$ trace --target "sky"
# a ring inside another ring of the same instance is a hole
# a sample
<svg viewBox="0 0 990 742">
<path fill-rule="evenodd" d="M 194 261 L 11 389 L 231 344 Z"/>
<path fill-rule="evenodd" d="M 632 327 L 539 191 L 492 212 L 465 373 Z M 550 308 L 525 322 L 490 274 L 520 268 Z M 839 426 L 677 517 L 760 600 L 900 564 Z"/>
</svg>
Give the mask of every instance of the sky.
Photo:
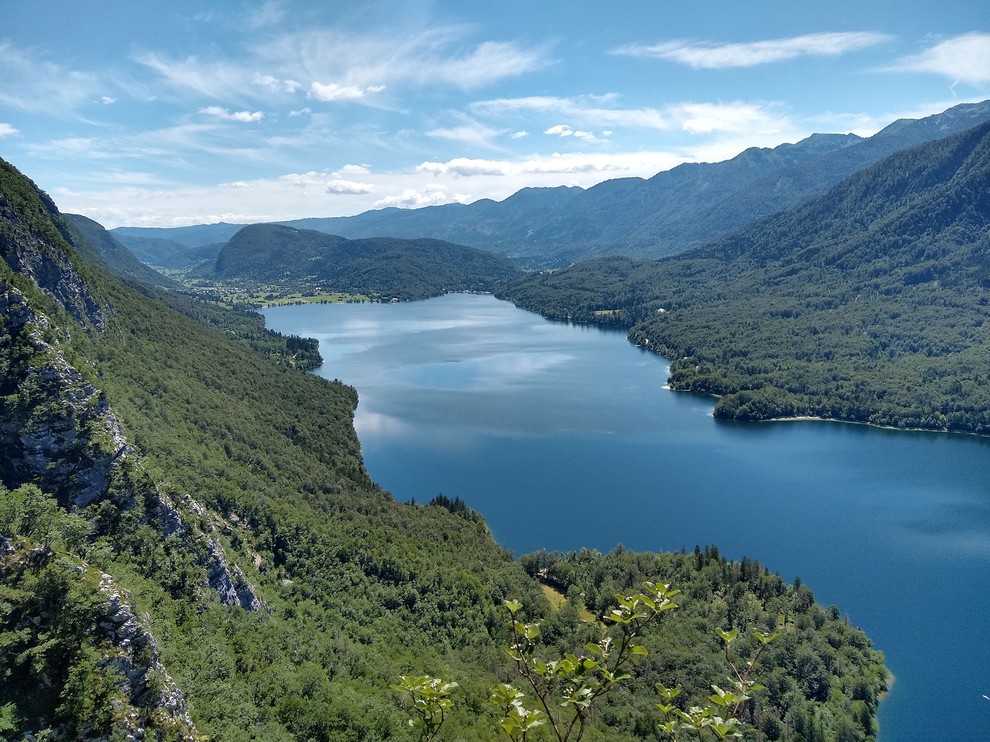
<svg viewBox="0 0 990 742">
<path fill-rule="evenodd" d="M 525 186 L 591 185 L 617 177 L 648 177 L 684 162 L 715 162 L 731 158 L 750 146 L 771 147 L 819 132 L 872 134 L 898 118 L 917 118 L 990 97 L 990 14 L 985 1 L 843 0 L 736 0 L 520 1 L 233 0 L 226 2 L 135 0 L 0 0 L 0 155 L 52 196 L 63 212 L 84 214 L 107 226 L 180 226 L 215 222 L 246 223 L 356 214 L 371 209 L 505 198 Z"/>
</svg>

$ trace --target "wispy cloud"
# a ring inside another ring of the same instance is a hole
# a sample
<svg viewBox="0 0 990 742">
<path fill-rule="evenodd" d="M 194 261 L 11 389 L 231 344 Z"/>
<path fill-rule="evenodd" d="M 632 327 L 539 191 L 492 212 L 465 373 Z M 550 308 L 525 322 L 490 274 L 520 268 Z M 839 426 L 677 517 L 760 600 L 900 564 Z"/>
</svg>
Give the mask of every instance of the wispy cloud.
<svg viewBox="0 0 990 742">
<path fill-rule="evenodd" d="M 785 61 L 805 56 L 837 56 L 873 46 L 887 41 L 890 37 L 884 34 L 868 32 L 838 32 L 809 34 L 792 37 L 742 43 L 720 43 L 708 41 L 675 40 L 649 45 L 626 45 L 613 50 L 614 54 L 671 61 L 695 68 L 713 69 L 747 67 Z"/>
<path fill-rule="evenodd" d="M 624 108 L 609 104 L 617 102 L 618 95 L 609 94 L 602 96 L 589 95 L 571 97 L 533 96 L 514 98 L 504 98 L 474 102 L 470 109 L 476 113 L 496 116 L 523 113 L 539 113 L 572 120 L 583 126 L 597 127 L 621 126 L 664 130 L 674 128 L 673 124 L 660 109 L 652 108 Z"/>
<path fill-rule="evenodd" d="M 90 171 L 85 174 L 86 180 L 91 183 L 103 183 L 115 185 L 148 186 L 176 186 L 176 183 L 163 178 L 157 174 L 144 171 L 132 171 L 116 169 L 98 171 Z"/>
<path fill-rule="evenodd" d="M 97 91 L 104 85 L 95 73 L 71 69 L 24 51 L 9 43 L 0 43 L 0 104 L 28 112 L 43 112 L 66 118 L 77 116 L 80 107 L 98 98 Z"/>
<path fill-rule="evenodd" d="M 136 53 L 134 60 L 157 75 L 169 87 L 222 101 L 270 101 L 273 97 L 305 92 L 310 99 L 326 102 L 346 101 L 369 103 L 374 93 L 425 87 L 450 87 L 468 91 L 549 65 L 548 46 L 524 46 L 514 42 L 486 41 L 475 44 L 466 43 L 469 28 L 460 26 L 441 26 L 406 34 L 358 34 L 330 28 L 314 28 L 299 32 L 282 33 L 260 44 L 256 40 L 239 55 L 229 55 L 220 61 L 193 56 L 175 60 L 153 50 Z"/>
<path fill-rule="evenodd" d="M 247 19 L 248 26 L 254 29 L 259 29 L 275 25 L 282 21 L 285 16 L 285 9 L 282 0 L 266 0 L 257 8 L 248 14 Z"/>
<path fill-rule="evenodd" d="M 711 103 L 701 102 L 670 103 L 662 108 L 623 108 L 617 105 L 618 96 L 610 95 L 600 96 L 583 96 L 564 98 L 543 96 L 493 100 L 477 102 L 472 105 L 472 111 L 497 116 L 513 114 L 539 114 L 544 117 L 567 118 L 573 123 L 567 124 L 556 123 L 543 130 L 545 134 L 593 142 L 593 130 L 601 130 L 598 137 L 607 138 L 613 133 L 609 127 L 648 129 L 667 131 L 681 130 L 693 134 L 704 134 L 722 131 L 777 130 L 789 128 L 788 118 L 777 103 L 734 101 Z"/>
<path fill-rule="evenodd" d="M 924 72 L 942 75 L 956 82 L 975 84 L 990 82 L 990 34 L 975 32 L 943 40 L 919 54 L 904 58 L 889 69 L 893 71 L 908 72 Z"/>
<path fill-rule="evenodd" d="M 462 89 L 471 89 L 529 72 L 549 64 L 548 49 L 543 46 L 526 47 L 514 42 L 485 41 L 475 45 L 465 43 L 469 28 L 458 26 L 439 26 L 404 34 L 375 35 L 346 33 L 340 30 L 320 28 L 282 35 L 257 48 L 257 62 L 283 75 L 310 82 L 332 80 L 339 85 L 365 89 L 375 85 L 450 86 Z"/>
<path fill-rule="evenodd" d="M 502 132 L 466 116 L 457 116 L 461 123 L 456 126 L 435 128 L 427 132 L 427 135 L 436 138 L 444 139 L 473 147 L 492 148 L 497 148 L 494 141 Z"/>
<path fill-rule="evenodd" d="M 241 111 L 231 112 L 224 108 L 216 106 L 209 106 L 199 110 L 199 112 L 221 120 L 248 123 L 260 122 L 264 117 L 264 113 L 259 111 L 252 112 L 248 111 Z"/>
<path fill-rule="evenodd" d="M 20 132 L 15 127 L 8 123 L 0 122 L 0 137 L 12 136 L 17 134 Z"/>
<path fill-rule="evenodd" d="M 181 60 L 170 60 L 155 52 L 145 52 L 135 55 L 134 60 L 148 69 L 158 74 L 165 84 L 179 91 L 189 91 L 207 98 L 228 101 L 242 101 L 257 98 L 253 88 L 267 89 L 266 81 L 255 70 L 236 62 L 221 61 L 205 62 L 193 55 Z"/>
<path fill-rule="evenodd" d="M 91 160 L 136 160 L 187 168 L 189 162 L 206 155 L 228 162 L 270 162 L 275 158 L 272 149 L 266 145 L 264 139 L 257 135 L 247 136 L 243 127 L 232 127 L 219 123 L 192 123 L 131 134 L 94 137 L 72 137 L 32 143 L 28 148 L 33 155 L 46 159 L 69 157 Z"/>
<path fill-rule="evenodd" d="M 342 101 L 361 101 L 369 94 L 379 93 L 385 90 L 386 85 L 372 85 L 364 88 L 352 85 L 343 85 L 335 83 L 322 83 L 314 81 L 310 86 L 309 97 L 325 102 Z"/>
</svg>

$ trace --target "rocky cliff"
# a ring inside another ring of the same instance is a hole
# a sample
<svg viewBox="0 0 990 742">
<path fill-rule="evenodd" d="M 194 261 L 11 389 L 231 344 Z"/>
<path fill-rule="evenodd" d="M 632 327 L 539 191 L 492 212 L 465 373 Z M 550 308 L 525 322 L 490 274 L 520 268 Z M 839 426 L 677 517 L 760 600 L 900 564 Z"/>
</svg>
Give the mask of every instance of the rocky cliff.
<svg viewBox="0 0 990 742">
<path fill-rule="evenodd" d="M 96 348 L 79 340 L 111 332 L 115 310 L 95 271 L 81 261 L 71 241 L 73 237 L 50 200 L 7 164 L 0 161 L 0 486 L 0 570 L 6 590 L 18 584 L 27 569 L 37 576 L 49 567 L 71 586 L 73 580 L 88 581 L 96 607 L 83 613 L 88 650 L 96 655 L 94 677 L 112 677 L 116 686 L 108 691 L 115 714 L 114 729 L 127 732 L 127 739 L 145 739 L 145 724 L 155 726 L 155 740 L 165 728 L 169 739 L 193 740 L 195 733 L 182 693 L 163 666 L 155 639 L 131 608 L 125 591 L 108 575 L 56 546 L 58 527 L 43 529 L 46 543 L 16 537 L 16 524 L 38 520 L 36 503 L 18 511 L 16 490 L 26 485 L 56 501 L 63 516 L 77 519 L 86 540 L 100 539 L 126 551 L 135 528 L 154 535 L 176 562 L 191 565 L 181 581 L 191 600 L 205 601 L 213 592 L 222 604 L 251 611 L 266 611 L 266 605 L 240 568 L 230 560 L 219 535 L 224 522 L 201 507 L 190 494 L 168 496 L 148 473 L 102 389 Z M 20 658 L 45 650 L 46 636 L 60 632 L 55 609 L 41 608 L 29 591 L 0 610 L 11 640 L 23 644 Z M 44 673 L 38 679 L 39 686 L 63 704 L 53 712 L 65 716 L 66 696 L 73 694 L 71 673 L 62 678 L 65 688 L 45 688 L 56 682 Z M 54 728 L 83 740 L 103 738 L 86 724 L 67 730 L 56 721 Z M 3 729 L 3 698 L 0 694 L 0 735 Z M 75 565 L 66 572 L 67 559 Z"/>
</svg>

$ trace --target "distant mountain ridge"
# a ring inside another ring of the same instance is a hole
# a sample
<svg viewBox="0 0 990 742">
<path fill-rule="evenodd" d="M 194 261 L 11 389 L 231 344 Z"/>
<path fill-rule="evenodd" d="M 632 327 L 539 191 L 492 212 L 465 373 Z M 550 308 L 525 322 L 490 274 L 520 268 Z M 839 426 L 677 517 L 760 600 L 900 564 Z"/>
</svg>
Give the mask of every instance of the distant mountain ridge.
<svg viewBox="0 0 990 742">
<path fill-rule="evenodd" d="M 676 254 L 712 240 L 755 219 L 784 210 L 830 188 L 847 177 L 897 151 L 958 133 L 990 118 L 990 100 L 974 104 L 962 104 L 935 115 L 915 120 L 899 119 L 868 139 L 851 134 L 815 134 L 795 144 L 784 144 L 772 149 L 750 148 L 730 160 L 717 163 L 686 163 L 648 179 L 628 178 L 609 180 L 587 189 L 562 187 L 523 189 L 502 201 L 481 200 L 470 204 L 451 204 L 407 210 L 393 208 L 369 211 L 354 216 L 295 220 L 283 224 L 337 234 L 351 239 L 378 236 L 405 238 L 430 237 L 486 249 L 512 257 L 534 267 L 555 267 L 611 253 L 651 259 Z M 160 237 L 189 246 L 224 241 L 237 231 L 236 225 L 221 224 L 169 229 L 118 228 L 112 232 L 126 244 L 135 237 Z"/>
</svg>

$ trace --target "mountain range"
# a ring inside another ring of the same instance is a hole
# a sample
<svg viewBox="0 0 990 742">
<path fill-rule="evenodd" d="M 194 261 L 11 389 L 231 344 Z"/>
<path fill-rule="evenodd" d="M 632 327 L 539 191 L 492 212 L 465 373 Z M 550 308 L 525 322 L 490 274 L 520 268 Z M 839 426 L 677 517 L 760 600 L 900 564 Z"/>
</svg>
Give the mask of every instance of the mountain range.
<svg viewBox="0 0 990 742">
<path fill-rule="evenodd" d="M 612 254 L 652 259 L 679 253 L 714 239 L 757 218 L 789 208 L 839 183 L 845 178 L 895 152 L 962 131 L 990 118 L 990 101 L 974 104 L 963 104 L 920 120 L 898 119 L 868 139 L 854 135 L 815 134 L 802 141 L 773 148 L 752 148 L 725 162 L 684 164 L 646 179 L 632 178 L 609 180 L 590 188 L 526 188 L 499 202 L 485 199 L 469 204 L 451 204 L 413 209 L 386 208 L 348 217 L 299 219 L 283 223 L 292 227 L 317 230 L 354 239 L 370 237 L 433 238 L 481 248 L 508 256 L 529 267 L 559 267 L 581 260 Z M 116 228 L 112 233 L 130 247 L 152 237 L 191 247 L 227 241 L 242 225 L 219 224 L 177 228 Z"/>
</svg>

